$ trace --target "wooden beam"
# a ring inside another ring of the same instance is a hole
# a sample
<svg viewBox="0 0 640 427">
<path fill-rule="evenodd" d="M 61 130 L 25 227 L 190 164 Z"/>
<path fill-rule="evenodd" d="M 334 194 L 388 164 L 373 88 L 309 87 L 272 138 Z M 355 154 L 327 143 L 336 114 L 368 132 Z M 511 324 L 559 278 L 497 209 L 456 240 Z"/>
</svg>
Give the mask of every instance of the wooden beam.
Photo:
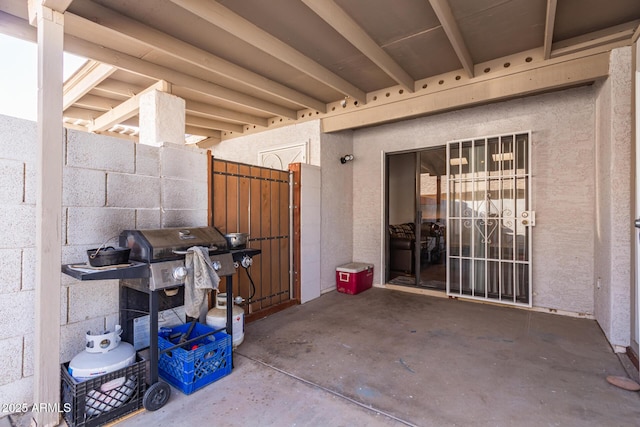
<svg viewBox="0 0 640 427">
<path fill-rule="evenodd" d="M 236 122 L 240 124 L 253 124 L 265 127 L 268 127 L 268 119 L 248 114 L 238 112 L 213 105 L 195 101 L 185 100 L 186 104 L 186 112 L 198 115 L 203 115 Z"/>
<path fill-rule="evenodd" d="M 636 43 L 640 37 L 640 25 L 639 25 L 634 33 L 632 37 L 632 43 Z"/>
<path fill-rule="evenodd" d="M 93 124 L 87 129 L 91 132 L 99 132 L 107 130 L 117 124 L 137 115 L 139 111 L 139 102 L 140 96 L 150 91 L 155 90 L 166 91 L 168 88 L 167 82 L 160 81 L 125 101 L 116 107 L 95 119 Z"/>
<path fill-rule="evenodd" d="M 467 73 L 469 78 L 474 78 L 474 65 L 467 47 L 465 43 L 447 0 L 429 0 L 429 2 L 440 22 L 455 52 L 463 67 Z"/>
<path fill-rule="evenodd" d="M 632 39 L 637 28 L 640 23 L 639 19 L 602 30 L 554 43 L 551 51 L 550 58 L 554 58 L 590 49 L 596 47 L 615 43 L 621 41 L 626 41 L 631 45 Z"/>
<path fill-rule="evenodd" d="M 204 80 L 130 55 L 102 46 L 75 36 L 77 34 L 91 33 L 93 30 L 100 31 L 100 26 L 93 22 L 68 12 L 65 14 L 66 24 L 65 48 L 68 52 L 112 65 L 117 68 L 159 80 L 164 80 L 176 85 L 187 87 L 213 97 L 232 103 L 292 119 L 297 119 L 296 111 L 281 106 Z"/>
<path fill-rule="evenodd" d="M 544 59 L 549 59 L 553 42 L 553 37 L 557 5 L 557 0 L 547 0 L 546 14 L 544 36 Z"/>
<path fill-rule="evenodd" d="M 0 11 L 0 32 L 3 34 L 27 41 L 37 43 L 37 31 L 35 27 L 30 25 L 28 21 L 20 18 L 4 11 Z"/>
<path fill-rule="evenodd" d="M 104 54 L 95 59 L 117 63 L 124 62 L 125 66 L 116 67 L 137 74 L 142 74 L 135 71 L 140 60 L 125 56 L 119 53 L 67 35 L 65 42 L 66 50 L 81 56 L 90 57 L 90 53 L 96 50 Z M 193 111 L 241 123 L 247 123 L 267 127 L 267 119 L 247 113 L 242 113 L 208 104 L 192 101 L 187 101 L 187 109 L 191 104 Z M 36 29 L 28 25 L 26 21 L 12 15 L 0 11 L 0 23 L 2 27 L 2 32 L 15 37 L 26 40 L 35 40 Z M 96 91 L 112 92 L 119 95 L 131 96 L 143 89 L 126 83 L 110 79 L 100 84 Z M 104 101 L 108 98 L 97 97 L 89 98 L 93 95 L 87 95 L 82 99 L 84 107 L 91 109 L 99 109 L 106 111 L 118 105 L 111 101 Z M 187 85 L 190 78 L 177 79 L 184 84 L 175 88 L 174 93 L 178 94 L 184 90 L 199 91 Z M 275 114 L 294 119 L 297 118 L 297 112 L 290 110 L 285 110 L 287 114 Z M 153 70 L 153 65 L 142 60 L 141 68 Z M 202 87 L 201 92 L 211 96 L 216 97 L 209 91 Z M 161 70 L 161 74 L 168 77 L 171 73 Z M 199 82 L 200 87 L 204 86 L 204 82 Z M 94 102 L 101 107 L 96 108 Z"/>
<path fill-rule="evenodd" d="M 242 40 L 265 52 L 324 84 L 356 100 L 361 104 L 366 104 L 366 93 L 316 62 L 247 20 L 234 13 L 216 1 L 182 0 L 171 0 L 171 1 L 216 26 L 232 34 Z"/>
<path fill-rule="evenodd" d="M 99 23 L 105 30 L 117 33 L 128 38 L 133 42 L 142 43 L 149 47 L 200 68 L 249 87 L 253 90 L 257 90 L 296 104 L 325 113 L 327 104 L 248 70 L 162 32 L 95 3 L 84 3 L 80 2 L 74 10 L 86 18 Z"/>
<path fill-rule="evenodd" d="M 36 26 L 37 15 L 43 6 L 47 10 L 55 11 L 59 13 L 64 13 L 70 4 L 74 0 L 27 0 L 28 20 L 31 25 Z"/>
<path fill-rule="evenodd" d="M 63 126 L 62 128 L 64 18 L 62 14 L 39 5 L 36 10 L 38 50 L 38 108 L 37 194 L 35 210 L 36 260 L 35 315 L 33 401 L 53 407 L 60 404 L 60 331 L 61 317 L 59 304 L 61 291 L 61 278 L 60 274 L 62 239 L 62 181 L 64 156 Z M 57 426 L 60 416 L 57 411 L 38 411 L 33 413 L 32 424 L 39 426 Z"/>
<path fill-rule="evenodd" d="M 90 109 L 75 107 L 70 107 L 64 111 L 63 116 L 64 117 L 72 119 L 77 119 L 91 122 L 104 113 L 103 111 L 99 111 Z"/>
<path fill-rule="evenodd" d="M 609 67 L 609 51 L 599 54 L 567 61 L 558 61 L 552 64 L 492 79 L 477 81 L 461 86 L 396 102 L 362 108 L 338 115 L 321 119 L 323 132 L 331 132 L 362 127 L 429 115 L 488 103 L 506 100 L 543 92 L 565 88 L 588 83 L 608 77 Z"/>
<path fill-rule="evenodd" d="M 130 97 L 144 90 L 144 87 L 119 81 L 119 80 L 110 79 L 105 81 L 94 87 L 93 92 L 97 94 L 102 94 L 107 97 Z"/>
<path fill-rule="evenodd" d="M 401 67 L 340 7 L 332 0 L 302 0 L 305 4 L 372 61 L 394 80 L 403 87 L 410 92 L 414 92 L 415 88 L 415 83 L 412 77 Z"/>
<path fill-rule="evenodd" d="M 208 138 L 204 140 L 197 143 L 196 144 L 199 148 L 206 149 L 212 148 L 212 147 L 221 142 L 221 138 L 209 137 Z M 209 179 L 211 180 L 212 173 L 210 171 L 208 174 Z M 210 220 L 211 218 L 211 213 L 209 213 L 209 218 Z M 209 195 L 211 192 L 211 190 L 209 190 Z M 208 211 L 211 211 L 210 207 Z M 209 222 L 209 224 L 211 224 L 211 220 Z M 211 163 L 210 161 L 209 164 Z"/>
<path fill-rule="evenodd" d="M 87 108 L 96 110 L 107 111 L 112 109 L 118 106 L 122 102 L 120 101 L 109 98 L 101 97 L 89 94 L 84 96 L 75 102 L 74 105 L 76 107 L 83 108 Z"/>
<path fill-rule="evenodd" d="M 226 122 L 218 120 L 214 120 L 196 116 L 190 115 L 186 115 L 185 119 L 185 123 L 188 125 L 204 128 L 229 131 L 236 133 L 243 133 L 243 125 Z"/>
<path fill-rule="evenodd" d="M 106 64 L 102 64 L 91 60 L 84 68 L 77 73 L 77 78 L 73 78 L 66 83 L 63 92 L 64 94 L 63 109 L 68 108 L 79 99 L 90 91 L 91 91 L 93 87 L 104 80 L 116 71 L 116 68 Z"/>
<path fill-rule="evenodd" d="M 62 13 L 66 12 L 67 8 L 69 7 L 73 0 L 42 0 L 42 2 L 43 6 L 56 11 L 60 13 Z"/>
<path fill-rule="evenodd" d="M 222 135 L 221 131 L 217 130 L 208 129 L 195 126 L 187 125 L 185 128 L 185 134 L 204 136 L 208 137 L 221 139 Z"/>
</svg>

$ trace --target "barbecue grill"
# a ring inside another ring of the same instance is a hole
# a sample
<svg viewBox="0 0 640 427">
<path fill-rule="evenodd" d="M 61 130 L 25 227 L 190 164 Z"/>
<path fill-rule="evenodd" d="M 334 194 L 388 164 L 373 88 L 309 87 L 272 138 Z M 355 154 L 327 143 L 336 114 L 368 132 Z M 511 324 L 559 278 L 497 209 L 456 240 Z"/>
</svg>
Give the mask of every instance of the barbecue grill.
<svg viewBox="0 0 640 427">
<path fill-rule="evenodd" d="M 183 283 L 188 273 L 184 265 L 184 261 L 188 248 L 195 246 L 208 247 L 213 266 L 219 276 L 233 275 L 235 271 L 233 256 L 228 248 L 226 239 L 216 227 L 197 227 L 195 228 L 174 228 L 139 230 L 124 230 L 120 235 L 119 246 L 131 248 L 130 260 L 148 263 L 150 268 L 149 285 L 149 290 L 158 290 L 177 286 Z"/>
<path fill-rule="evenodd" d="M 137 317 L 143 312 L 149 311 L 149 386 L 143 398 L 143 405 L 148 410 L 153 411 L 163 407 L 172 393 L 169 385 L 158 380 L 158 331 L 159 291 L 168 294 L 168 289 L 182 286 L 189 272 L 185 265 L 185 257 L 190 247 L 198 246 L 207 248 L 214 268 L 219 277 L 226 277 L 227 297 L 227 312 L 226 333 L 233 337 L 232 306 L 233 308 L 232 277 L 238 265 L 251 265 L 251 257 L 259 254 L 261 250 L 246 248 L 229 250 L 227 239 L 216 227 L 181 227 L 177 228 L 127 230 L 120 232 L 119 243 L 121 247 L 130 248 L 129 265 L 94 269 L 86 265 L 63 265 L 62 271 L 80 280 L 120 279 L 120 321 L 123 328 L 123 337 L 132 341 L 132 332 L 130 327 L 132 322 L 131 312 L 137 312 Z M 129 290 L 134 293 L 148 294 L 148 304 L 143 308 L 130 306 L 131 300 Z M 204 337 L 199 336 L 178 345 L 187 345 Z M 162 351 L 172 351 L 173 346 Z"/>
<path fill-rule="evenodd" d="M 150 331 L 149 342 L 150 374 L 149 379 L 151 384 L 143 399 L 143 404 L 147 410 L 155 410 L 161 408 L 169 398 L 171 390 L 166 383 L 158 381 L 158 313 L 159 309 L 158 291 L 182 285 L 189 272 L 185 265 L 185 256 L 191 247 L 198 246 L 207 248 L 214 269 L 219 276 L 226 276 L 227 298 L 227 312 L 226 333 L 233 337 L 232 306 L 232 276 L 239 263 L 261 252 L 255 249 L 245 249 L 229 250 L 227 240 L 216 227 L 199 227 L 187 228 L 174 228 L 135 230 L 125 230 L 121 232 L 119 239 L 120 246 L 130 248 L 130 260 L 144 263 L 149 266 L 148 277 L 137 280 L 126 279 L 121 281 L 121 287 L 130 287 L 149 294 Z M 127 309 L 121 299 L 121 318 L 125 317 Z M 201 339 L 200 335 L 182 344 Z M 121 291 L 121 296 L 127 292 Z M 163 350 L 169 352 L 172 348 Z"/>
</svg>

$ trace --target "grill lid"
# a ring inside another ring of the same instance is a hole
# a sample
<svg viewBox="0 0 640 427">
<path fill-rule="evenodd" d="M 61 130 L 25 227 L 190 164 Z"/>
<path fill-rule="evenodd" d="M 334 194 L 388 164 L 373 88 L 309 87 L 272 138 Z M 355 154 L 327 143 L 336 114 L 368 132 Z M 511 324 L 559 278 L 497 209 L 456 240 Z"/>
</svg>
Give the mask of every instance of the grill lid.
<svg viewBox="0 0 640 427">
<path fill-rule="evenodd" d="M 184 258 L 184 254 L 176 254 L 175 252 L 184 251 L 193 246 L 201 246 L 210 248 L 210 253 L 228 251 L 226 239 L 216 227 L 181 227 L 175 228 L 131 230 L 125 230 L 121 232 L 119 239 L 120 246 L 131 248 L 130 259 L 145 262 L 154 262 Z"/>
</svg>

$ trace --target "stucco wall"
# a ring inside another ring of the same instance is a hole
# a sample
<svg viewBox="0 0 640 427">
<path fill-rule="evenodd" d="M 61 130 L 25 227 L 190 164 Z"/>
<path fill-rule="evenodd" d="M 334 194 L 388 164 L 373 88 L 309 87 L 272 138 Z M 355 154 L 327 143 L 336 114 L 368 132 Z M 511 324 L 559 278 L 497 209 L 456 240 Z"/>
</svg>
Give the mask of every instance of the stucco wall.
<svg viewBox="0 0 640 427">
<path fill-rule="evenodd" d="M 339 159 L 345 155 L 353 153 L 352 131 L 333 134 L 322 134 L 321 148 L 322 205 L 321 222 L 322 226 L 321 243 L 321 290 L 325 292 L 336 288 L 335 272 L 337 267 L 353 261 L 360 261 L 352 258 L 353 250 L 352 232 L 353 224 L 353 166 L 358 159 L 342 164 Z"/>
<path fill-rule="evenodd" d="M 536 211 L 537 225 L 533 231 L 533 305 L 579 313 L 593 313 L 593 274 L 594 248 L 593 227 L 595 216 L 594 144 L 595 92 L 593 86 L 574 89 L 474 108 L 356 131 L 354 135 L 354 153 L 358 161 L 354 163 L 354 258 L 374 263 L 376 268 L 374 283 L 381 283 L 382 211 L 383 196 L 381 151 L 389 152 L 443 145 L 449 140 L 532 130 L 533 207 Z"/>
<path fill-rule="evenodd" d="M 307 142 L 309 146 L 309 159 L 307 163 L 314 165 L 319 166 L 321 162 L 320 143 L 321 136 L 320 131 L 320 123 L 316 120 L 279 128 L 257 134 L 244 136 L 228 140 L 222 141 L 211 148 L 212 154 L 217 158 L 254 165 L 258 165 L 258 153 L 261 151 L 278 147 Z"/>
<path fill-rule="evenodd" d="M 86 261 L 86 251 L 119 234 L 122 229 L 207 225 L 207 156 L 204 150 L 174 145 L 158 148 L 135 144 L 129 141 L 68 130 L 64 132 L 65 143 L 63 181 L 62 263 L 80 263 Z M 0 363 L 4 368 L 0 381 L 0 403 L 31 403 L 33 398 L 33 375 L 35 280 L 35 248 L 36 158 L 37 136 L 35 122 L 0 116 L 0 232 L 5 238 L 0 241 Z M 65 362 L 84 349 L 84 335 L 86 331 L 101 331 L 112 328 L 118 320 L 118 282 L 114 280 L 81 282 L 63 274 L 60 300 L 50 302 L 60 306 L 61 322 L 60 362 Z"/>
<path fill-rule="evenodd" d="M 596 115 L 596 147 L 597 221 L 595 225 L 595 245 L 596 249 L 595 268 L 596 285 L 594 291 L 596 318 L 610 342 L 615 345 L 626 347 L 630 342 L 630 307 L 629 300 L 631 289 L 631 240 L 632 230 L 631 185 L 632 181 L 631 158 L 632 153 L 631 120 L 631 49 L 627 47 L 612 51 L 610 65 L 610 78 L 597 86 Z"/>
</svg>

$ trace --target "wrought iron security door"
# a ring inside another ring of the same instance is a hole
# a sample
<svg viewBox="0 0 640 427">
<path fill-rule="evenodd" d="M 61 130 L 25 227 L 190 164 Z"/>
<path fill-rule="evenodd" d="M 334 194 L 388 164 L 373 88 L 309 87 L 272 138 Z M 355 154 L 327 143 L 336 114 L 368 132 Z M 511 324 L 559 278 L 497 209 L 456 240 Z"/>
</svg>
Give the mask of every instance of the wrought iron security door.
<svg viewBox="0 0 640 427">
<path fill-rule="evenodd" d="M 447 145 L 448 200 L 447 208 L 447 295 L 484 300 L 508 304 L 531 306 L 531 228 L 535 223 L 535 212 L 531 210 L 531 155 L 530 131 L 512 134 L 451 142 Z"/>
</svg>

